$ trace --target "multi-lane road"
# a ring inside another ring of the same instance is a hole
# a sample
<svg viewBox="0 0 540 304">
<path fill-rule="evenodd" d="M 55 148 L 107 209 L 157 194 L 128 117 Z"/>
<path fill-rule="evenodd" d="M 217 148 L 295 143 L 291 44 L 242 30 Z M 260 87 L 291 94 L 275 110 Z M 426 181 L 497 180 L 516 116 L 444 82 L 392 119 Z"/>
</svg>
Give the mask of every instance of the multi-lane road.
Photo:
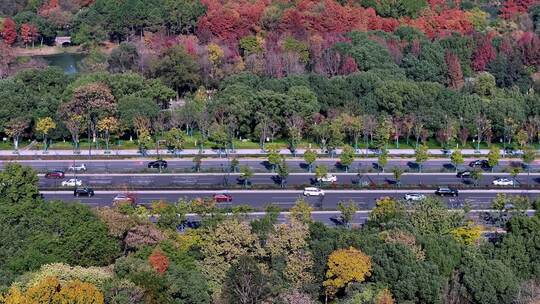
<svg viewBox="0 0 540 304">
<path fill-rule="evenodd" d="M 249 205 L 258 210 L 262 210 L 268 205 L 272 204 L 285 209 L 294 205 L 297 199 L 303 196 L 301 190 L 160 190 L 146 191 L 134 190 L 129 192 L 134 195 L 138 203 L 148 204 L 153 201 L 164 200 L 170 202 L 176 202 L 182 199 L 189 199 L 209 197 L 217 193 L 229 193 L 233 198 L 232 203 L 219 203 L 220 206 L 229 207 L 240 205 Z M 357 203 L 359 208 L 365 210 L 373 208 L 377 199 L 386 196 L 401 198 L 410 191 L 406 190 L 327 190 L 324 197 L 304 197 L 309 202 L 316 208 L 330 210 L 336 210 L 338 202 L 351 200 Z M 444 198 L 450 208 L 461 208 L 465 203 L 474 208 L 489 208 L 492 200 L 497 194 L 503 192 L 509 195 L 520 195 L 532 198 L 536 197 L 540 194 L 540 190 L 521 190 L 517 189 L 495 190 L 488 189 L 486 190 L 462 190 L 458 197 Z M 110 205 L 114 196 L 123 190 L 96 191 L 94 197 L 82 197 L 74 198 L 73 191 L 65 191 L 42 191 L 46 200 L 78 201 L 93 206 L 99 206 Z M 433 190 L 417 190 L 413 192 L 433 195 Z"/>
<path fill-rule="evenodd" d="M 262 159 L 240 159 L 240 166 L 249 166 L 256 174 L 250 178 L 251 187 L 258 190 L 241 190 L 242 184 L 238 173 L 227 173 L 231 159 L 209 158 L 202 161 L 200 173 L 193 173 L 193 159 L 183 159 L 168 159 L 168 168 L 161 173 L 156 169 L 147 169 L 149 159 L 99 160 L 20 160 L 21 164 L 33 167 L 40 173 L 40 187 L 46 200 L 60 199 L 66 201 L 78 201 L 93 206 L 110 205 L 115 194 L 129 192 L 135 194 L 138 203 L 146 204 L 158 200 L 173 202 L 200 197 L 209 197 L 217 193 L 227 192 L 233 196 L 233 202 L 221 206 L 231 206 L 248 204 L 259 210 L 270 204 L 274 204 L 285 209 L 291 207 L 302 194 L 303 187 L 316 184 L 315 175 L 307 172 L 307 167 L 302 159 L 287 159 L 291 173 L 286 180 L 286 189 L 279 189 L 280 183 L 276 173 L 271 173 L 267 162 Z M 385 196 L 401 198 L 408 192 L 422 193 L 433 196 L 435 186 L 450 185 L 466 188 L 471 186 L 473 180 L 457 178 L 453 168 L 448 159 L 432 159 L 423 164 L 424 173 L 416 173 L 418 168 L 412 159 L 391 159 L 386 168 L 400 167 L 408 171 L 400 178 L 401 186 L 405 189 L 398 189 L 393 173 L 381 173 L 374 159 L 361 159 L 354 162 L 350 169 L 350 173 L 344 173 L 338 164 L 338 159 L 321 159 L 315 164 L 327 166 L 338 178 L 336 185 L 326 185 L 327 191 L 325 197 L 312 197 L 306 198 L 313 206 L 325 210 L 335 210 L 339 201 L 355 201 L 362 210 L 370 210 L 378 198 Z M 531 174 L 522 173 L 516 178 L 520 187 L 503 189 L 491 186 L 492 181 L 499 177 L 508 177 L 508 167 L 522 167 L 521 162 L 516 160 L 503 159 L 493 172 L 485 171 L 478 183 L 480 187 L 461 190 L 457 198 L 444 198 L 450 208 L 458 208 L 466 203 L 475 208 L 488 208 L 496 194 L 503 192 L 512 195 L 525 195 L 535 199 L 540 193 L 540 164 L 536 162 L 530 166 Z M 71 189 L 61 187 L 61 181 L 75 177 L 96 190 L 96 196 L 75 198 Z M 52 170 L 66 170 L 69 166 L 84 163 L 88 169 L 86 172 L 67 172 L 64 179 L 45 179 L 43 173 Z M 368 189 L 360 190 L 359 185 L 375 184 L 382 188 L 377 190 Z M 0 162 L 1 169 L 8 162 Z M 466 165 L 461 169 L 471 169 Z M 473 159 L 466 159 L 466 164 Z"/>
<path fill-rule="evenodd" d="M 41 172 L 58 169 L 65 170 L 71 165 L 84 163 L 88 168 L 88 172 L 100 173 L 107 172 L 133 172 L 158 171 L 146 168 L 150 159 L 112 159 L 109 160 L 18 160 L 19 163 L 30 166 Z M 204 172 L 225 172 L 229 170 L 231 166 L 231 159 L 221 158 L 210 158 L 202 160 L 200 170 Z M 452 172 L 455 170 L 449 159 L 430 159 L 422 165 L 423 171 L 434 172 Z M 172 172 L 194 172 L 194 161 L 190 158 L 184 159 L 167 159 L 168 163 L 168 168 L 163 171 Z M 380 168 L 378 167 L 376 159 L 360 159 L 354 161 L 350 167 L 349 171 L 354 172 L 379 172 Z M 418 172 L 418 166 L 413 159 L 390 159 L 385 167 L 388 172 L 395 167 L 399 167 L 407 171 L 414 172 Z M 263 159 L 239 159 L 240 166 L 248 166 L 255 172 L 269 172 L 270 167 L 267 161 Z M 290 172 L 307 172 L 307 166 L 302 159 L 286 159 Z M 494 171 L 502 171 L 512 167 L 523 167 L 519 159 L 502 159 Z M 328 167 L 329 171 L 343 171 L 339 164 L 339 159 L 320 159 L 313 165 L 323 165 Z M 535 161 L 530 167 L 531 172 L 540 171 L 540 162 Z M 475 159 L 466 159 L 462 169 L 471 169 L 466 164 Z M 7 162 L 3 160 L 0 164 L 1 169 Z"/>
<path fill-rule="evenodd" d="M 40 188 L 45 189 L 51 189 L 61 187 L 62 181 L 75 177 L 83 182 L 83 184 L 97 189 L 113 189 L 117 188 L 138 189 L 190 189 L 239 188 L 243 186 L 243 181 L 240 174 L 236 173 L 231 174 L 223 173 L 116 173 L 77 173 L 69 172 L 64 179 L 49 179 L 40 174 Z M 451 185 L 461 187 L 468 187 L 473 186 L 474 182 L 471 178 L 458 178 L 455 173 L 406 173 L 401 176 L 400 182 L 402 187 L 434 187 L 438 185 Z M 383 187 L 396 187 L 397 182 L 392 173 L 336 173 L 337 182 L 332 184 L 324 183 L 327 188 L 352 188 L 361 186 L 376 185 Z M 278 188 L 282 185 L 277 173 L 256 173 L 249 180 L 250 186 L 258 188 Z M 291 173 L 285 180 L 285 188 L 301 188 L 307 186 L 319 184 L 313 173 Z M 529 186 L 533 187 L 540 186 L 540 172 L 531 174 L 520 174 L 516 179 L 516 186 Z M 485 173 L 477 182 L 479 187 L 486 187 L 492 185 L 493 180 L 502 177 L 511 178 L 508 173 Z"/>
</svg>

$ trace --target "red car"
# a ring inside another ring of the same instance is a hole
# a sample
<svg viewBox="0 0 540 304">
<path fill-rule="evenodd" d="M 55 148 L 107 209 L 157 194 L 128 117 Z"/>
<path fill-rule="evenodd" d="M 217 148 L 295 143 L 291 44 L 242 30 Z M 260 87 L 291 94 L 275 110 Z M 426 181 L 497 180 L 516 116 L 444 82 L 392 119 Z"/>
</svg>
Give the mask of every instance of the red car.
<svg viewBox="0 0 540 304">
<path fill-rule="evenodd" d="M 214 193 L 213 198 L 216 202 L 231 202 L 232 200 L 232 196 L 228 194 L 215 194 Z"/>
<path fill-rule="evenodd" d="M 65 176 L 64 172 L 59 170 L 54 170 L 56 171 L 51 171 L 46 173 L 45 176 L 45 178 L 57 179 L 64 178 Z"/>
</svg>

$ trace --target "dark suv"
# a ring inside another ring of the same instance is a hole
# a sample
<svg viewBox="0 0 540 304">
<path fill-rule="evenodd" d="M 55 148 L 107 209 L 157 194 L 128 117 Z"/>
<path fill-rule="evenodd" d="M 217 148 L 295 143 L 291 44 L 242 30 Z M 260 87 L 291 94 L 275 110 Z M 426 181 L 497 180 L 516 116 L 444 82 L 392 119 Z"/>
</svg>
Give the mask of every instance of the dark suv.
<svg viewBox="0 0 540 304">
<path fill-rule="evenodd" d="M 57 179 L 64 178 L 65 175 L 63 171 L 59 170 L 53 170 L 55 171 L 50 171 L 45 174 L 45 178 Z"/>
<path fill-rule="evenodd" d="M 167 168 L 167 161 L 163 160 L 155 160 L 157 161 L 152 161 L 148 163 L 148 168 Z"/>
<path fill-rule="evenodd" d="M 467 170 L 463 170 L 465 171 L 460 171 L 455 175 L 459 178 L 467 178 L 471 177 L 471 171 Z"/>
<path fill-rule="evenodd" d="M 78 197 L 81 196 L 86 196 L 90 197 L 94 196 L 94 190 L 90 188 L 86 187 L 82 188 L 78 188 L 74 190 L 74 196 Z"/>
<path fill-rule="evenodd" d="M 454 188 L 446 187 L 439 187 L 435 192 L 436 195 L 443 196 L 454 196 L 454 197 L 458 196 L 458 190 Z"/>
<path fill-rule="evenodd" d="M 469 164 L 469 166 L 474 168 L 479 167 L 483 169 L 487 169 L 491 168 L 487 160 L 474 160 L 476 161 L 471 161 Z"/>
</svg>

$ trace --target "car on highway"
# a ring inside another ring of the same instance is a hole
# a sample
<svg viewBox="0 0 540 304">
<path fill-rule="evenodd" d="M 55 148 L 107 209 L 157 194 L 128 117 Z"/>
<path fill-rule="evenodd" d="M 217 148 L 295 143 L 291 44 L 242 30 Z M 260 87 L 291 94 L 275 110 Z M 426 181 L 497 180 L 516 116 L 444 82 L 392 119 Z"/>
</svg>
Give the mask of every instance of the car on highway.
<svg viewBox="0 0 540 304">
<path fill-rule="evenodd" d="M 94 196 L 94 190 L 88 187 L 83 187 L 85 188 L 76 188 L 74 191 L 74 196 L 78 197 L 81 196 L 86 196 L 90 197 Z"/>
<path fill-rule="evenodd" d="M 87 169 L 86 165 L 84 163 L 82 164 L 75 164 L 68 167 L 68 171 L 73 171 L 77 172 L 78 171 L 86 171 Z"/>
<path fill-rule="evenodd" d="M 68 180 L 62 181 L 61 186 L 64 187 L 77 187 L 82 185 L 82 181 L 78 179 L 73 178 Z"/>
<path fill-rule="evenodd" d="M 58 179 L 63 178 L 65 177 L 65 173 L 63 171 L 59 170 L 52 170 L 54 171 L 50 171 L 45 174 L 45 178 L 54 179 Z"/>
<path fill-rule="evenodd" d="M 326 182 L 333 183 L 337 182 L 337 176 L 336 176 L 332 174 L 325 174 L 327 175 L 317 178 L 318 183 L 319 182 Z"/>
<path fill-rule="evenodd" d="M 155 160 L 157 161 L 152 161 L 148 163 L 147 167 L 150 168 L 158 168 L 156 169 L 163 168 L 167 168 L 168 164 L 167 165 L 167 161 L 163 160 Z"/>
<path fill-rule="evenodd" d="M 215 194 L 212 196 L 216 203 L 217 202 L 231 202 L 232 200 L 232 196 L 228 194 L 224 194 L 223 193 L 219 194 Z"/>
<path fill-rule="evenodd" d="M 306 187 L 303 192 L 303 195 L 306 196 L 324 196 L 325 194 L 324 190 L 321 189 L 316 187 Z"/>
<path fill-rule="evenodd" d="M 511 147 L 506 147 L 504 150 L 504 154 L 507 155 L 520 155 L 521 153 L 521 152 Z"/>
<path fill-rule="evenodd" d="M 454 197 L 458 196 L 458 190 L 454 188 L 446 187 L 439 187 L 435 192 L 436 195 L 443 196 L 454 196 Z"/>
<path fill-rule="evenodd" d="M 459 171 L 456 175 L 456 177 L 461 178 L 467 178 L 471 177 L 471 171 L 469 170 L 462 170 L 464 171 Z"/>
<path fill-rule="evenodd" d="M 419 193 L 407 193 L 404 198 L 405 200 L 410 201 L 420 201 L 425 199 L 427 197 L 423 194 Z"/>
<path fill-rule="evenodd" d="M 469 164 L 470 167 L 475 168 L 479 167 L 484 169 L 488 169 L 491 168 L 487 160 L 473 160 L 475 161 L 471 161 Z"/>
<path fill-rule="evenodd" d="M 507 178 L 498 178 L 494 180 L 493 180 L 492 184 L 496 186 L 513 186 L 515 185 L 515 181 Z"/>
<path fill-rule="evenodd" d="M 135 198 L 133 195 L 129 194 L 118 194 L 112 199 L 113 204 L 121 203 L 126 202 L 126 203 L 135 204 Z"/>
</svg>

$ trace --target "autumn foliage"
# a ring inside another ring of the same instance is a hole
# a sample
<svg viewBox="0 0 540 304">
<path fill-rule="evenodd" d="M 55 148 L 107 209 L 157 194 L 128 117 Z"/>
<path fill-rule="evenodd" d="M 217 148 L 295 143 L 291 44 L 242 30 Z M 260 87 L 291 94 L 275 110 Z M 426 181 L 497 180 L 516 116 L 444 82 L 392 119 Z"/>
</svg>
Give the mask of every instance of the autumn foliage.
<svg viewBox="0 0 540 304">
<path fill-rule="evenodd" d="M 167 257 L 161 250 L 157 249 L 152 252 L 152 253 L 148 258 L 149 262 L 155 271 L 159 273 L 163 273 L 168 270 L 169 265 L 169 261 Z"/>
<path fill-rule="evenodd" d="M 348 249 L 340 249 L 333 252 L 328 259 L 328 269 L 326 273 L 326 279 L 323 284 L 326 288 L 329 295 L 335 294 L 340 289 L 346 287 L 349 283 L 356 282 L 363 282 L 367 277 L 371 275 L 372 266 L 371 262 L 371 258 L 356 248 L 351 247 Z"/>
<path fill-rule="evenodd" d="M 4 41 L 7 45 L 12 45 L 15 41 L 17 37 L 16 24 L 13 20 L 14 19 L 6 18 L 3 23 L 3 29 L 1 33 L 2 37 Z"/>
<path fill-rule="evenodd" d="M 54 277 L 46 277 L 24 292 L 17 287 L 12 287 L 4 297 L 0 299 L 2 303 L 9 304 L 24 304 L 45 303 L 56 304 L 73 303 L 96 304 L 100 304 L 104 303 L 104 298 L 102 293 L 92 284 L 79 281 L 78 280 L 70 281 L 62 285 L 58 278 Z"/>
</svg>

